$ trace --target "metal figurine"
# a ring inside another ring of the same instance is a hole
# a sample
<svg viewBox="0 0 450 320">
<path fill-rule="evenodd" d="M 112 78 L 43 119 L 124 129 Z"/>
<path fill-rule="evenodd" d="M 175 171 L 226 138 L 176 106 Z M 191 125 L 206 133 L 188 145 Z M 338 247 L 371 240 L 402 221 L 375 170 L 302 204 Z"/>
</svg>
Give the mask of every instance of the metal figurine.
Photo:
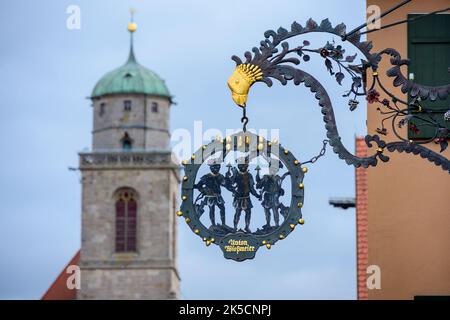
<svg viewBox="0 0 450 320">
<path fill-rule="evenodd" d="M 194 185 L 195 189 L 199 190 L 201 196 L 197 199 L 203 199 L 201 203 L 196 205 L 197 211 L 199 212 L 199 216 L 203 215 L 205 205 L 209 207 L 209 215 L 211 222 L 212 226 L 216 226 L 215 217 L 215 207 L 217 206 L 220 211 L 220 215 L 222 226 L 226 226 L 226 220 L 225 211 L 224 200 L 221 194 L 221 187 L 227 187 L 225 183 L 225 177 L 219 173 L 221 166 L 220 162 L 215 160 L 211 160 L 208 164 L 211 172 L 201 177 L 198 183 Z"/>
<path fill-rule="evenodd" d="M 232 174 L 228 171 L 225 178 L 227 181 L 227 185 L 230 186 L 233 191 L 233 207 L 235 208 L 234 223 L 234 230 L 236 231 L 243 210 L 245 213 L 245 232 L 251 233 L 250 227 L 251 217 L 251 210 L 253 207 L 250 197 L 250 193 L 261 201 L 261 195 L 256 192 L 253 176 L 248 171 L 248 166 L 249 160 L 247 158 L 237 160 L 238 163 L 237 168 L 232 168 Z"/>
<path fill-rule="evenodd" d="M 262 199 L 263 199 L 261 204 L 264 209 L 266 220 L 266 225 L 263 226 L 263 229 L 270 229 L 271 211 L 272 211 L 276 229 L 279 227 L 279 218 L 280 210 L 285 219 L 287 214 L 284 206 L 280 203 L 279 198 L 284 195 L 285 191 L 282 187 L 282 183 L 285 178 L 289 175 L 289 171 L 280 176 L 277 174 L 280 168 L 283 168 L 281 161 L 278 166 L 272 165 L 274 161 L 269 161 L 269 174 L 264 175 L 262 179 L 260 176 L 260 169 L 258 166 L 256 169 L 257 173 L 256 178 L 256 188 L 261 189 Z"/>
</svg>

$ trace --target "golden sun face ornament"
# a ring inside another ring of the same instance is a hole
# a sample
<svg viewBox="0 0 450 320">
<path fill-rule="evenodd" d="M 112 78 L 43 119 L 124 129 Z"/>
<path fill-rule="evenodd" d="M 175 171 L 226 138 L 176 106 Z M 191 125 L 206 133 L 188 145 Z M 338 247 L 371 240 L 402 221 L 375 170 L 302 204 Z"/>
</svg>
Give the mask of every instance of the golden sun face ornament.
<svg viewBox="0 0 450 320">
<path fill-rule="evenodd" d="M 251 86 L 257 81 L 263 79 L 263 73 L 260 67 L 256 65 L 247 63 L 238 65 L 228 80 L 228 86 L 231 90 L 232 96 L 233 101 L 240 107 L 244 107 L 247 101 L 248 93 Z"/>
</svg>

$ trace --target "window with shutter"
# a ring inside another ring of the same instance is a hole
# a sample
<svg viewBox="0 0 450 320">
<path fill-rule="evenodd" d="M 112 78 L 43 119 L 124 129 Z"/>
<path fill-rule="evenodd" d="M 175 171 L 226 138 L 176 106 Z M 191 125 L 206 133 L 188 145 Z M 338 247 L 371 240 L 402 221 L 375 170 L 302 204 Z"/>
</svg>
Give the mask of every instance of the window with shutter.
<svg viewBox="0 0 450 320">
<path fill-rule="evenodd" d="M 408 23 L 408 57 L 410 61 L 408 72 L 410 80 L 424 85 L 435 86 L 445 85 L 450 83 L 450 14 L 435 14 Z M 417 102 L 421 105 L 431 109 L 431 113 L 422 115 L 423 119 L 430 117 L 438 122 L 444 127 L 450 129 L 450 123 L 444 121 L 444 115 L 446 111 L 450 109 L 450 98 L 444 101 L 438 99 L 434 102 L 429 101 Z M 431 126 L 424 120 L 420 120 L 415 119 L 409 122 L 408 131 L 408 135 L 409 139 L 429 139 L 434 137 L 436 129 Z M 413 18 L 418 16 L 418 14 L 410 14 L 407 18 Z"/>
</svg>

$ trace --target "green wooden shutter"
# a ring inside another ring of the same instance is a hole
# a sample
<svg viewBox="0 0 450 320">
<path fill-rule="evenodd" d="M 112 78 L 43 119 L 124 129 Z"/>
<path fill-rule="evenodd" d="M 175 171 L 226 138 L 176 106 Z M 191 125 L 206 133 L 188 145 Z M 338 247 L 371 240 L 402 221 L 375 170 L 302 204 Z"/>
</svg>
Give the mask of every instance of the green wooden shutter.
<svg viewBox="0 0 450 320">
<path fill-rule="evenodd" d="M 416 83 L 433 86 L 444 85 L 450 83 L 450 14 L 435 14 L 408 23 L 408 56 L 410 63 L 408 70 L 408 76 L 413 76 Z M 450 129 L 450 124 L 444 122 L 443 115 L 450 107 L 450 98 L 444 101 L 425 101 L 421 103 L 424 106 L 432 109 L 432 117 L 437 120 L 440 124 Z M 426 125 L 424 121 L 415 119 L 410 121 L 411 124 L 416 126 L 419 132 L 414 132 L 409 128 L 407 136 L 411 139 L 428 139 L 434 137 L 435 129 Z M 418 14 L 410 14 L 407 18 L 412 18 L 418 16 Z"/>
</svg>

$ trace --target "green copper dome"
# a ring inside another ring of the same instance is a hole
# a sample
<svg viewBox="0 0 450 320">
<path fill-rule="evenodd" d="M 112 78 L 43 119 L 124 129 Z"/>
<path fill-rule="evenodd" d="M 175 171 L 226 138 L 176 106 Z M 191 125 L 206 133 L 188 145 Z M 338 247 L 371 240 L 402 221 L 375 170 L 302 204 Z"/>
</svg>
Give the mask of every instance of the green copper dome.
<svg viewBox="0 0 450 320">
<path fill-rule="evenodd" d="M 130 54 L 126 63 L 122 66 L 104 75 L 96 84 L 91 95 L 91 98 L 95 98 L 112 94 L 121 94 L 132 93 L 166 97 L 170 99 L 171 96 L 165 84 L 164 80 L 160 78 L 157 74 L 138 63 L 135 58 L 133 50 L 133 45 L 131 40 Z"/>
</svg>

